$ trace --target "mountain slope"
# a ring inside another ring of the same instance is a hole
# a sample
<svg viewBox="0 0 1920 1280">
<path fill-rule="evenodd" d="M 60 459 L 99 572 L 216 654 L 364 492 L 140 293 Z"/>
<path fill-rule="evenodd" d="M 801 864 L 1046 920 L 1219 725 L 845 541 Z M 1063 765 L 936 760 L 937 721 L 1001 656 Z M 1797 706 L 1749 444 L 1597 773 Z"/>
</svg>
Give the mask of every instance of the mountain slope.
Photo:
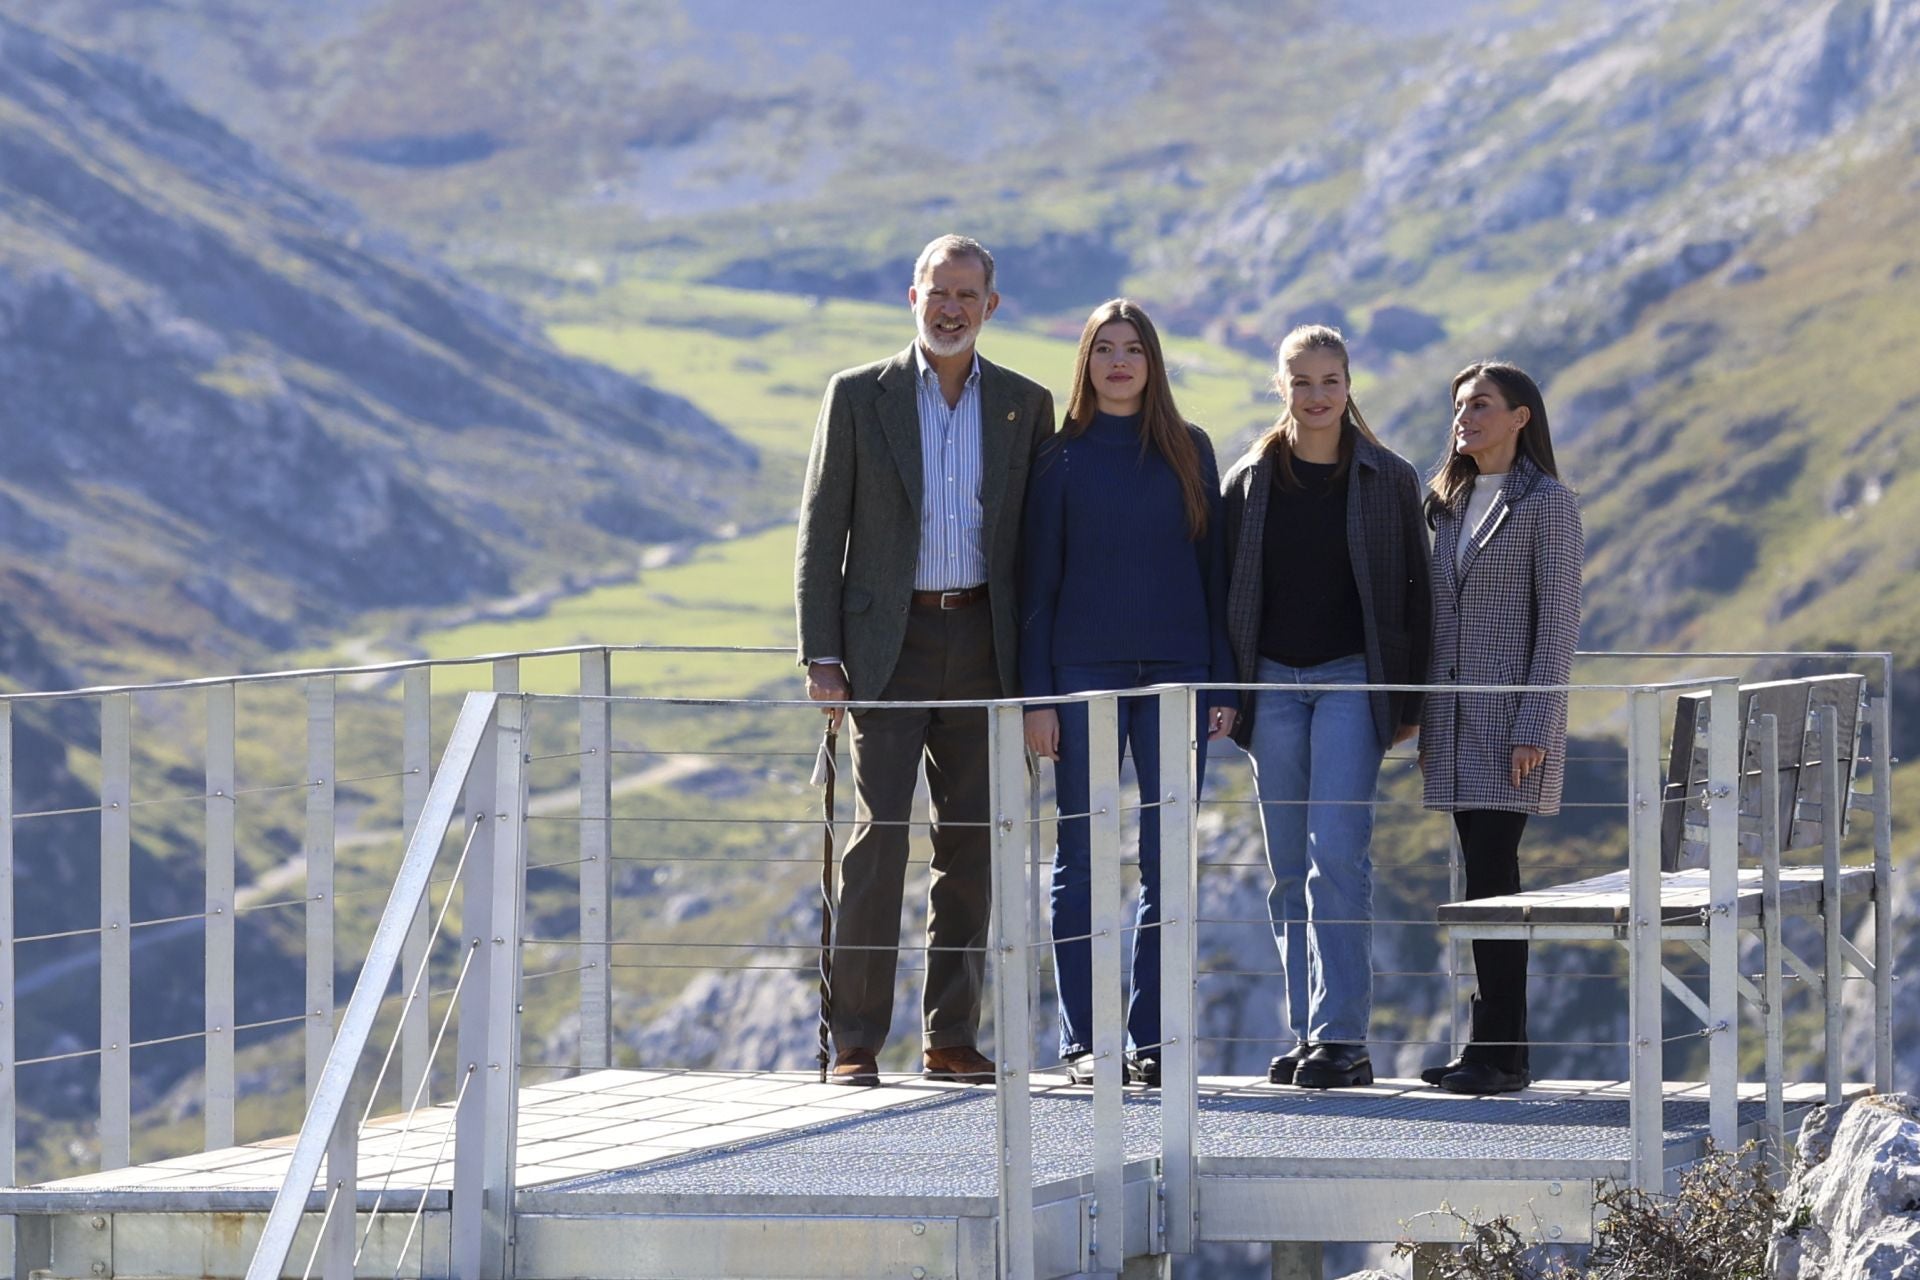
<svg viewBox="0 0 1920 1280">
<path fill-rule="evenodd" d="M 350 208 L 299 183 L 135 66 L 70 48 L 0 17 L 0 383 L 9 389 L 0 411 L 0 575 L 48 604 L 38 621 L 90 642 L 96 662 L 120 643 L 144 649 L 285 643 L 302 629 L 369 606 L 439 602 L 504 590 L 525 571 L 556 572 L 618 556 L 631 541 L 683 537 L 725 518 L 756 454 L 688 404 L 598 366 L 559 355 L 513 308 L 365 224 Z"/>
</svg>

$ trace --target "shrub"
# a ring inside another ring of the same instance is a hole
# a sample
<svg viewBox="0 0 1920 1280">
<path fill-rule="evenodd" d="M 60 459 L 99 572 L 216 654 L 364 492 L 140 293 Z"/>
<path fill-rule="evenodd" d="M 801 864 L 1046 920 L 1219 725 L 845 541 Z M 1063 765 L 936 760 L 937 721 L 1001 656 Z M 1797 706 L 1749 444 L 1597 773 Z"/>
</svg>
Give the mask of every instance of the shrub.
<svg viewBox="0 0 1920 1280">
<path fill-rule="evenodd" d="M 1732 1153 L 1711 1150 L 1681 1175 L 1677 1195 L 1669 1195 L 1609 1184 L 1596 1197 L 1603 1211 L 1584 1265 L 1570 1259 L 1563 1248 L 1546 1246 L 1502 1216 L 1482 1223 L 1454 1213 L 1461 1225 L 1461 1247 L 1433 1260 L 1434 1280 L 1757 1280 L 1765 1274 L 1766 1249 L 1780 1210 L 1778 1192 L 1755 1143 Z M 1405 1240 L 1395 1247 L 1396 1256 L 1409 1256 L 1415 1246 Z"/>
</svg>

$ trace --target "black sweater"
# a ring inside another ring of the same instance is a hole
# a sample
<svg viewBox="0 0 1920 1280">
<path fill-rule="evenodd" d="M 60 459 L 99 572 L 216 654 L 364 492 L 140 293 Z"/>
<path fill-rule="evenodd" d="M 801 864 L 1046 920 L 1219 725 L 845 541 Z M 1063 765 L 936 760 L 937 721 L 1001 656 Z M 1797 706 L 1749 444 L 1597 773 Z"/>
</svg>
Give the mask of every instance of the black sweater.
<svg viewBox="0 0 1920 1280">
<path fill-rule="evenodd" d="M 1260 656 L 1295 667 L 1305 667 L 1365 652 L 1364 616 L 1352 569 L 1347 530 L 1348 475 L 1333 464 L 1309 463 L 1296 458 L 1291 463 L 1301 487 L 1287 488 L 1276 465 L 1264 529 L 1262 611 L 1258 642 Z"/>
</svg>

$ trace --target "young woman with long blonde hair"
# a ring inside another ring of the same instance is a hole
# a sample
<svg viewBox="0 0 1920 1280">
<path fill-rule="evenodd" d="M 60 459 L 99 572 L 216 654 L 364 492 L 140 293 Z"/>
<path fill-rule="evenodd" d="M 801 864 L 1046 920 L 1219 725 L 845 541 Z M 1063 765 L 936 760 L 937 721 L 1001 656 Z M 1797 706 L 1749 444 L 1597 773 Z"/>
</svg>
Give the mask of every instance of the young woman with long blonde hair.
<svg viewBox="0 0 1920 1280">
<path fill-rule="evenodd" d="M 1318 325 L 1295 328 L 1280 344 L 1274 384 L 1285 404 L 1278 421 L 1226 478 L 1226 513 L 1232 561 L 1228 624 L 1240 681 L 1273 686 L 1248 698 L 1233 736 L 1253 758 L 1271 883 L 1269 910 L 1284 975 L 1283 1021 L 1291 1043 L 1269 1066 L 1272 1082 L 1319 1089 L 1370 1084 L 1374 1076 L 1367 1047 L 1371 1007 L 1372 805 L 1384 752 L 1417 732 L 1420 697 L 1341 686 L 1420 683 L 1426 676 L 1431 608 L 1419 473 L 1377 439 L 1352 398 L 1348 350 L 1338 331 Z"/>
</svg>

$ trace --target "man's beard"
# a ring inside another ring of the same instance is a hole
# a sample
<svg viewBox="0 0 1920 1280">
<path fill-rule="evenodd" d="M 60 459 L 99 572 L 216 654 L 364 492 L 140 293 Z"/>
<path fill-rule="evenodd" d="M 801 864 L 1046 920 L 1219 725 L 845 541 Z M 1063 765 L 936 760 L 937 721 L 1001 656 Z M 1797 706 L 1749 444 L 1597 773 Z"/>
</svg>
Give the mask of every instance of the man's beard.
<svg viewBox="0 0 1920 1280">
<path fill-rule="evenodd" d="M 977 328 L 969 327 L 953 335 L 941 334 L 925 321 L 921 321 L 918 327 L 921 344 L 932 354 L 941 358 L 961 355 L 973 345 L 978 333 Z"/>
</svg>

